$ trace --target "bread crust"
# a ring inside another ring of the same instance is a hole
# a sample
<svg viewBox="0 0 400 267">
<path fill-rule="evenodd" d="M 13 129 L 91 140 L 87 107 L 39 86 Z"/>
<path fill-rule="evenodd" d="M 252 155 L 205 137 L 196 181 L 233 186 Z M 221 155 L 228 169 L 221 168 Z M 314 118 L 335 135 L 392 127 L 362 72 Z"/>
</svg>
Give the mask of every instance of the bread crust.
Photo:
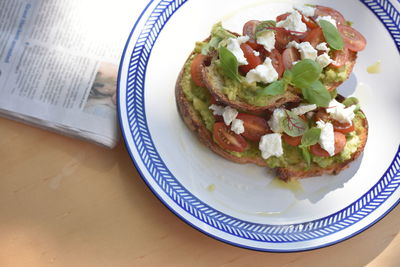
<svg viewBox="0 0 400 267">
<path fill-rule="evenodd" d="M 252 163 L 261 166 L 267 166 L 266 161 L 261 157 L 239 157 L 235 156 L 223 149 L 214 142 L 211 132 L 207 129 L 200 116 L 194 108 L 191 102 L 186 98 L 181 84 L 185 69 L 185 63 L 179 74 L 175 87 L 175 92 L 176 102 L 179 113 L 187 127 L 198 137 L 199 141 L 205 145 L 215 153 L 233 162 L 242 164 L 247 163 Z M 366 118 L 364 118 L 362 123 L 364 128 L 359 135 L 361 142 L 361 144 L 349 160 L 339 163 L 334 164 L 326 168 L 322 168 L 316 165 L 307 170 L 298 170 L 292 167 L 279 168 L 275 168 L 277 174 L 281 179 L 286 181 L 294 179 L 298 179 L 326 174 L 337 174 L 344 169 L 348 168 L 351 162 L 358 158 L 364 149 L 368 136 L 368 123 Z M 235 108 L 243 110 L 240 105 L 238 106 L 228 102 L 229 105 Z M 186 59 L 189 60 L 193 53 Z"/>
</svg>

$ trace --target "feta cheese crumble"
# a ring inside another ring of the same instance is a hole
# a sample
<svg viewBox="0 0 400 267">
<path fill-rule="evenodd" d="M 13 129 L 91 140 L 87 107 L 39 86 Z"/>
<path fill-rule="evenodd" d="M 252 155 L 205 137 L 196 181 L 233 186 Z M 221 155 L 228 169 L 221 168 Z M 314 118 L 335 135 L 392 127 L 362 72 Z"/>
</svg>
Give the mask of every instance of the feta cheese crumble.
<svg viewBox="0 0 400 267">
<path fill-rule="evenodd" d="M 229 107 L 231 106 L 226 106 L 222 115 L 225 123 L 228 127 L 232 122 L 237 116 L 238 114 L 238 112 L 236 109 Z"/>
<path fill-rule="evenodd" d="M 222 106 L 217 105 L 213 104 L 209 106 L 209 109 L 213 111 L 213 115 L 217 115 L 222 116 L 222 115 L 224 111 L 224 107 Z"/>
<path fill-rule="evenodd" d="M 306 114 L 306 113 L 314 110 L 317 109 L 317 105 L 316 104 L 312 104 L 306 105 L 307 104 L 302 104 L 297 107 L 292 109 L 291 111 L 295 114 L 297 115 L 301 115 Z"/>
<path fill-rule="evenodd" d="M 227 41 L 227 49 L 235 56 L 237 60 L 239 65 L 247 65 L 248 63 L 241 48 L 240 47 L 241 44 L 246 42 L 250 39 L 249 38 L 248 36 L 240 36 L 242 37 L 234 38 L 229 38 Z"/>
<path fill-rule="evenodd" d="M 297 43 L 296 41 L 292 41 L 288 43 L 286 47 L 288 48 L 292 47 L 296 48 L 299 52 L 301 57 L 301 59 L 307 59 L 316 60 L 318 52 L 313 46 L 308 42 Z"/>
<path fill-rule="evenodd" d="M 265 160 L 272 156 L 276 156 L 278 157 L 283 155 L 283 151 L 282 144 L 281 135 L 276 133 L 271 133 L 273 134 L 267 134 L 261 137 L 261 139 L 259 145 L 259 149 L 261 150 L 262 156 Z"/>
<path fill-rule="evenodd" d="M 244 126 L 244 121 L 239 119 L 234 119 L 232 122 L 231 129 L 234 133 L 239 134 L 243 133 L 245 131 Z"/>
<path fill-rule="evenodd" d="M 329 122 L 325 123 L 325 122 L 321 120 L 316 122 L 317 126 L 317 127 L 321 129 L 321 133 L 320 138 L 318 143 L 320 144 L 322 148 L 328 152 L 330 156 L 334 156 L 335 154 L 335 147 L 334 132 L 333 125 Z"/>
<path fill-rule="evenodd" d="M 280 120 L 284 117 L 286 116 L 285 111 L 286 110 L 282 108 L 279 108 L 275 109 L 269 121 L 268 120 L 268 124 L 271 130 L 275 133 L 280 133 L 283 131 L 280 125 Z"/>
<path fill-rule="evenodd" d="M 316 60 L 317 63 L 323 68 L 324 68 L 333 62 L 333 61 L 329 56 L 327 53 L 322 53 L 324 54 L 319 55 Z"/>
<path fill-rule="evenodd" d="M 319 23 L 317 24 L 321 26 L 320 23 L 321 20 L 324 20 L 329 22 L 335 26 L 337 29 L 337 24 L 335 18 L 334 20 L 331 16 L 327 15 L 329 16 L 321 16 L 317 17 L 316 22 Z"/>
<path fill-rule="evenodd" d="M 330 49 L 327 45 L 327 43 L 325 42 L 323 42 L 319 44 L 316 46 L 316 49 L 322 51 L 327 51 L 325 52 L 329 53 Z"/>
<path fill-rule="evenodd" d="M 264 62 L 264 63 L 259 65 L 255 68 L 249 71 L 246 75 L 246 80 L 248 83 L 259 82 L 267 83 L 271 83 L 277 80 L 278 78 L 278 74 L 272 64 L 272 63 L 271 59 L 267 57 Z"/>
<path fill-rule="evenodd" d="M 315 15 L 315 12 L 316 8 L 309 6 L 297 4 L 296 3 L 293 7 L 304 15 L 308 17 L 311 17 Z"/>
<path fill-rule="evenodd" d="M 353 105 L 347 108 L 341 103 L 337 102 L 334 98 L 329 104 L 327 109 L 326 110 L 329 114 L 331 118 L 338 121 L 342 123 L 346 123 L 351 124 L 355 116 L 354 112 L 356 108 L 356 105 Z"/>
<path fill-rule="evenodd" d="M 258 35 L 256 40 L 258 44 L 263 45 L 265 49 L 269 52 L 271 52 L 275 47 L 275 32 L 271 30 L 267 30 L 267 31 L 262 32 Z"/>
<path fill-rule="evenodd" d="M 286 30 L 298 32 L 305 32 L 307 31 L 307 27 L 305 23 L 302 22 L 302 16 L 298 11 L 294 11 L 284 20 L 280 21 L 275 25 L 278 27 L 282 27 L 286 29 Z M 291 33 L 295 35 L 301 34 L 299 33 Z"/>
</svg>

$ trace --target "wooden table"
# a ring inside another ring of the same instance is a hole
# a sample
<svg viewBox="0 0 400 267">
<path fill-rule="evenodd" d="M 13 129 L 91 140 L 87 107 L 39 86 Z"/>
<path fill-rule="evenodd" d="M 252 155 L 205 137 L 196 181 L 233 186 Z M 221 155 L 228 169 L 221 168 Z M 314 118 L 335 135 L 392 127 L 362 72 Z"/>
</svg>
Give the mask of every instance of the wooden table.
<svg viewBox="0 0 400 267">
<path fill-rule="evenodd" d="M 4 119 L 0 119 L 0 266 L 191 266 L 393 266 L 400 266 L 400 207 L 396 208 L 381 221 L 356 237 L 333 246 L 313 251 L 283 254 L 257 252 L 230 246 L 210 238 L 187 225 L 170 212 L 149 190 L 136 171 L 122 141 L 115 149 L 111 150 Z"/>
</svg>

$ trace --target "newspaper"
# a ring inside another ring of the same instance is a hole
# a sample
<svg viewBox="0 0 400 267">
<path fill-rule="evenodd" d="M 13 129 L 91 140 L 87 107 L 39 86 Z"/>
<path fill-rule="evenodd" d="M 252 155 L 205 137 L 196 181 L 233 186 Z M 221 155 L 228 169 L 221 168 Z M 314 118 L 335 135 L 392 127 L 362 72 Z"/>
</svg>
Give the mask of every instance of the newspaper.
<svg viewBox="0 0 400 267">
<path fill-rule="evenodd" d="M 109 147 L 115 146 L 119 136 L 116 109 L 116 89 L 118 66 L 124 46 L 135 19 L 132 11 L 139 8 L 132 1 L 70 0 L 0 0 L 0 115 L 59 132 L 70 136 L 79 137 Z"/>
</svg>

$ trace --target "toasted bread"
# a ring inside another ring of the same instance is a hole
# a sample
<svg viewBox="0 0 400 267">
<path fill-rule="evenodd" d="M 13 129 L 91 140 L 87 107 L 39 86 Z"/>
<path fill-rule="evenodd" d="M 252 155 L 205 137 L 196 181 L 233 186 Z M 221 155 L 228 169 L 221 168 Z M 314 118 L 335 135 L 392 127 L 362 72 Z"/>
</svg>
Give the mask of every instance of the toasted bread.
<svg viewBox="0 0 400 267">
<path fill-rule="evenodd" d="M 231 161 L 238 163 L 252 163 L 261 166 L 267 166 L 267 162 L 260 155 L 248 156 L 238 156 L 222 148 L 214 142 L 212 132 L 208 130 L 199 113 L 194 107 L 192 102 L 185 95 L 182 84 L 182 80 L 185 73 L 185 67 L 183 67 L 177 79 L 175 90 L 176 102 L 180 115 L 187 126 L 197 136 L 201 143 L 202 143 L 217 154 Z M 366 143 L 368 135 L 368 124 L 365 115 L 362 121 L 362 127 L 356 131 L 360 140 L 360 144 L 355 152 L 351 156 L 351 158 L 343 162 L 333 164 L 325 168 L 320 167 L 313 162 L 310 168 L 304 169 L 302 165 L 293 165 L 285 167 L 276 168 L 277 175 L 282 179 L 286 181 L 293 179 L 297 179 L 328 174 L 336 174 L 348 167 L 350 163 L 356 159 L 362 152 Z"/>
</svg>

